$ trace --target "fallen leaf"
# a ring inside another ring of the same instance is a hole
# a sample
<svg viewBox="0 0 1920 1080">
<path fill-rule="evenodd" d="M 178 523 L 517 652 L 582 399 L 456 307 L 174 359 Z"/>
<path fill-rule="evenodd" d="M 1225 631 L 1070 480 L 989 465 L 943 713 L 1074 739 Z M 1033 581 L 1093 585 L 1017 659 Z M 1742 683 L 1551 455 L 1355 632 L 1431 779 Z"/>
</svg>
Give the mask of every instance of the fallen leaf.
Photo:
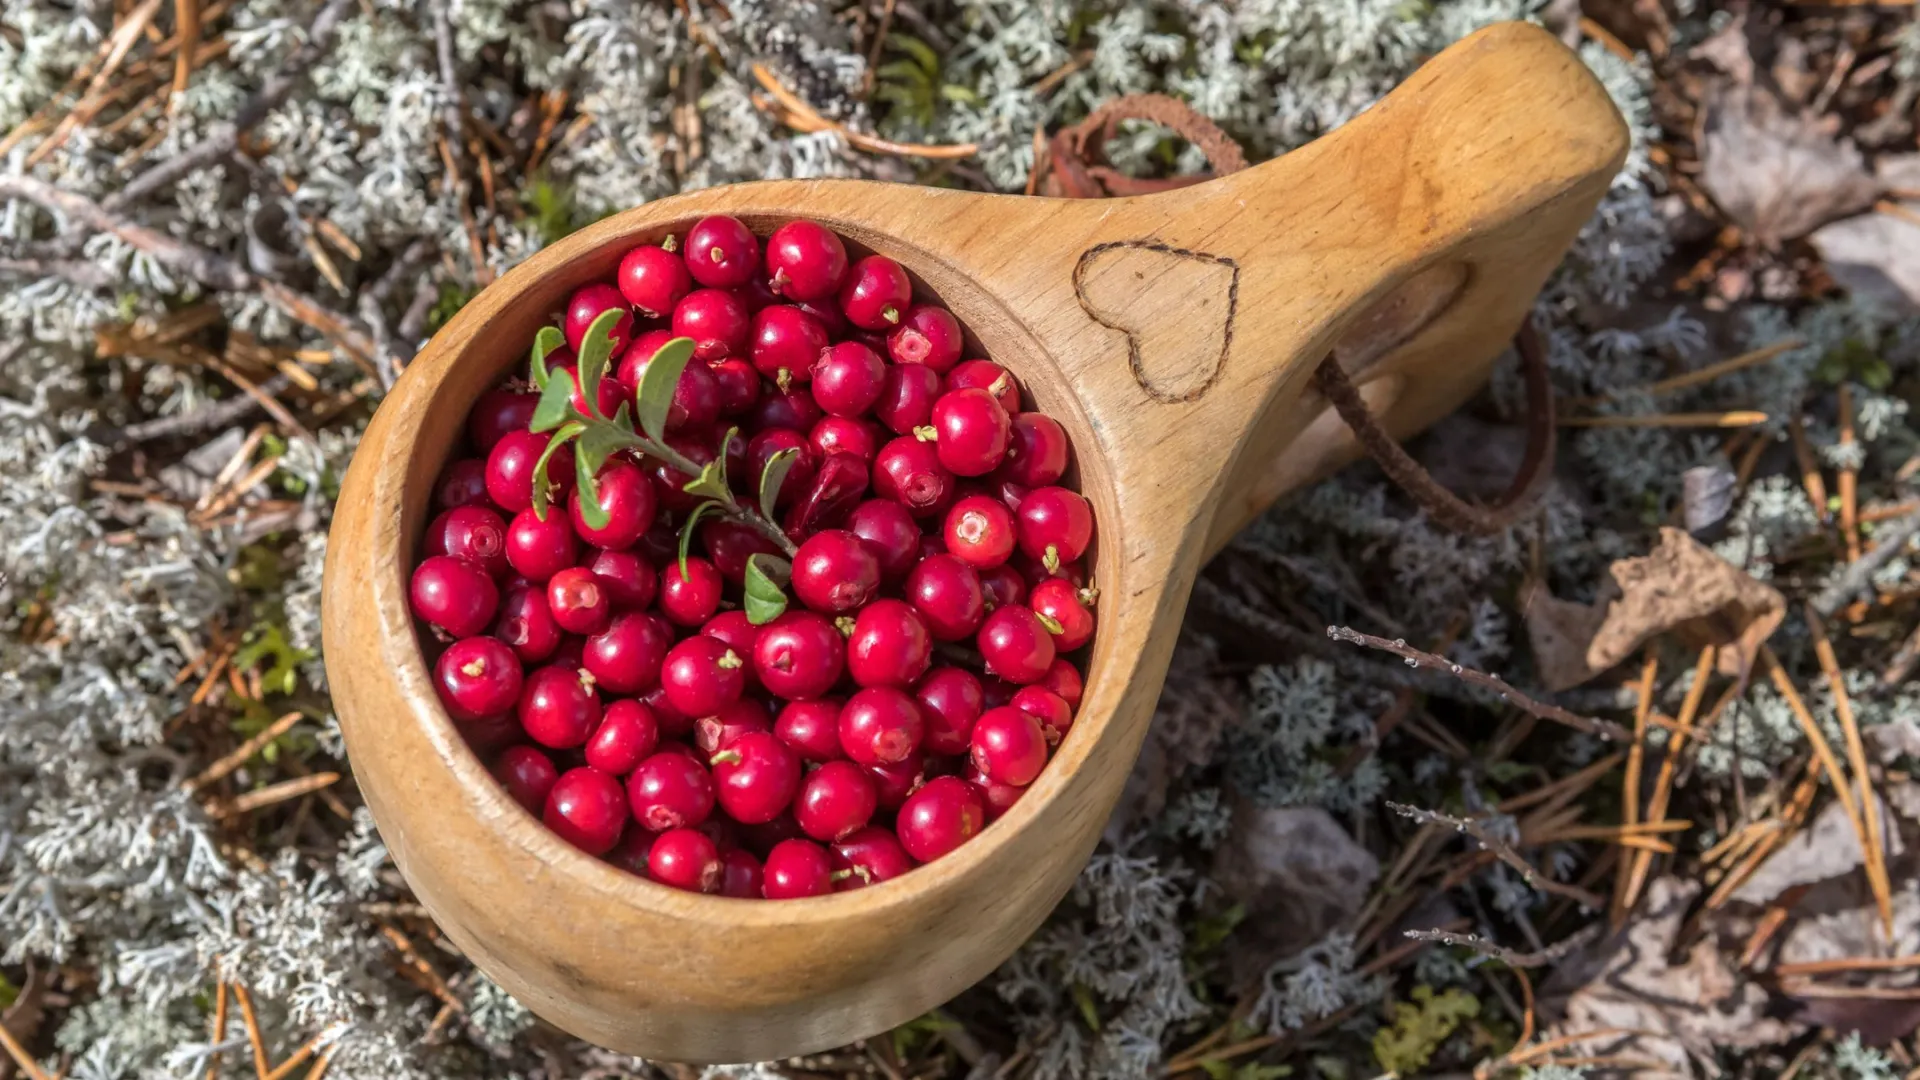
<svg viewBox="0 0 1920 1080">
<path fill-rule="evenodd" d="M 1274 962 L 1302 951 L 1351 918 L 1364 902 L 1381 869 L 1376 858 L 1356 842 L 1332 816 L 1319 807 L 1264 808 L 1238 798 L 1233 803 L 1231 830 L 1215 854 L 1212 878 L 1231 899 L 1244 906 L 1246 917 L 1236 932 L 1229 964 L 1234 980 L 1241 984 L 1257 977 Z"/>
<path fill-rule="evenodd" d="M 1872 204 L 1881 192 L 1881 185 L 1866 169 L 1861 155 L 1850 140 L 1836 138 L 1828 124 L 1803 114 L 1790 114 L 1764 87 L 1722 84 L 1707 93 L 1702 116 L 1700 184 L 1723 211 L 1762 244 L 1769 247 L 1805 235 L 1826 222 L 1851 215 Z"/>
<path fill-rule="evenodd" d="M 1625 660 L 1645 641 L 1661 633 L 1674 631 L 1690 649 L 1712 644 L 1737 646 L 1720 652 L 1720 671 L 1734 676 L 1750 669 L 1754 656 L 1784 618 L 1785 602 L 1779 591 L 1745 574 L 1678 528 L 1662 528 L 1659 545 L 1647 556 L 1615 561 L 1594 605 L 1586 605 L 1551 597 L 1543 585 L 1534 585 L 1524 601 L 1524 612 L 1537 670 L 1548 689 L 1557 692 L 1582 684 Z"/>
<path fill-rule="evenodd" d="M 1851 876 L 1864 865 L 1864 856 L 1844 805 L 1834 800 L 1817 815 L 1810 826 L 1799 831 L 1755 870 L 1751 877 L 1732 894 L 1733 901 L 1766 906 L 1794 886 L 1810 885 Z M 1879 801 L 1882 816 L 1881 835 L 1887 838 L 1887 854 L 1894 858 L 1904 853 L 1904 846 L 1887 801 Z"/>
<path fill-rule="evenodd" d="M 1920 200 L 1897 204 L 1915 216 L 1911 218 L 1889 212 L 1871 212 L 1828 224 L 1814 231 L 1808 239 L 1823 258 L 1830 276 L 1855 297 L 1877 302 L 1893 313 L 1906 316 L 1920 311 Z"/>
<path fill-rule="evenodd" d="M 1682 473 L 1683 488 L 1682 501 L 1685 528 L 1691 533 L 1703 532 L 1724 519 L 1730 511 L 1737 486 L 1737 475 L 1722 463 L 1691 468 Z"/>
</svg>

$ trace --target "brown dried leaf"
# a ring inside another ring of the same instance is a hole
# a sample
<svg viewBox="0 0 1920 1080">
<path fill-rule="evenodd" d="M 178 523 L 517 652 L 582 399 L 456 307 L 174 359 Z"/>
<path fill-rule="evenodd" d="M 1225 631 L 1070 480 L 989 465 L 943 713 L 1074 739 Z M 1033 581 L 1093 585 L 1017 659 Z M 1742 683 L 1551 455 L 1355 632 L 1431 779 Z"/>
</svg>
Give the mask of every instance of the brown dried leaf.
<svg viewBox="0 0 1920 1080">
<path fill-rule="evenodd" d="M 1581 685 L 1624 660 L 1648 639 L 1665 632 L 1676 632 L 1684 646 L 1695 649 L 1710 643 L 1722 646 L 1720 671 L 1734 676 L 1751 668 L 1753 657 L 1785 617 L 1785 600 L 1778 591 L 1740 571 L 1680 529 L 1662 528 L 1659 545 L 1647 556 L 1616 561 L 1595 605 L 1558 600 L 1537 584 L 1525 600 L 1525 617 L 1535 660 L 1542 682 L 1553 692 Z"/>
<path fill-rule="evenodd" d="M 1380 870 L 1378 859 L 1356 842 L 1332 816 L 1318 807 L 1263 808 L 1244 799 L 1234 800 L 1230 831 L 1215 855 L 1212 877 L 1229 897 L 1244 906 L 1246 917 L 1235 935 L 1235 947 L 1228 959 L 1230 974 L 1237 983 L 1248 983 L 1278 960 L 1295 955 L 1350 919 L 1363 905 Z"/>
<path fill-rule="evenodd" d="M 1827 122 L 1803 114 L 1791 115 L 1764 87 L 1721 84 L 1709 92 L 1703 105 L 1700 184 L 1723 211 L 1765 246 L 1772 247 L 1871 205 L 1882 189 L 1850 140 L 1836 138 Z"/>
<path fill-rule="evenodd" d="M 1896 205 L 1905 212 L 1871 212 L 1828 224 L 1811 233 L 1809 239 L 1824 260 L 1830 276 L 1856 297 L 1878 302 L 1897 315 L 1920 312 L 1920 201 L 1907 201 Z"/>
</svg>

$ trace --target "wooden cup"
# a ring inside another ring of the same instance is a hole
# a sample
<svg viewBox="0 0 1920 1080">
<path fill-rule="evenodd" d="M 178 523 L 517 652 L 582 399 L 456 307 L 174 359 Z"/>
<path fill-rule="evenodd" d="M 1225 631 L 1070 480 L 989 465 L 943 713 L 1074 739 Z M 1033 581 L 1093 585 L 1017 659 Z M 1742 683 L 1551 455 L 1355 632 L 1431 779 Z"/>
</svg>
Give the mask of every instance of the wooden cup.
<svg viewBox="0 0 1920 1080">
<path fill-rule="evenodd" d="M 1352 458 L 1357 444 L 1306 384 L 1315 364 L 1334 349 L 1387 427 L 1404 438 L 1473 394 L 1623 160 L 1628 134 L 1605 92 L 1574 55 L 1536 27 L 1510 23 L 1479 32 L 1431 61 L 1382 102 L 1332 135 L 1274 161 L 1191 188 L 1136 198 L 1069 202 L 839 180 L 754 183 L 679 195 L 603 220 L 539 253 L 471 301 L 415 359 L 372 420 L 339 498 L 326 567 L 324 618 L 326 665 L 357 779 L 401 872 L 450 938 L 489 976 L 545 1019 L 594 1043 L 651 1058 L 706 1062 L 762 1060 L 818 1050 L 884 1031 L 945 1001 L 996 968 L 1041 924 L 1089 858 L 1142 742 L 1198 566 L 1272 500 Z M 623 252 L 716 213 L 735 214 L 760 234 L 793 217 L 810 217 L 907 266 L 1071 434 L 1080 485 L 1096 508 L 1098 623 L 1079 720 L 1042 776 L 1010 813 L 945 858 L 881 886 L 803 901 L 755 902 L 686 894 L 629 875 L 569 847 L 507 797 L 467 747 L 437 700 L 408 608 L 408 581 L 436 477 L 459 442 L 469 407 L 504 374 L 523 365 L 533 335 L 583 282 L 610 278 Z"/>
</svg>

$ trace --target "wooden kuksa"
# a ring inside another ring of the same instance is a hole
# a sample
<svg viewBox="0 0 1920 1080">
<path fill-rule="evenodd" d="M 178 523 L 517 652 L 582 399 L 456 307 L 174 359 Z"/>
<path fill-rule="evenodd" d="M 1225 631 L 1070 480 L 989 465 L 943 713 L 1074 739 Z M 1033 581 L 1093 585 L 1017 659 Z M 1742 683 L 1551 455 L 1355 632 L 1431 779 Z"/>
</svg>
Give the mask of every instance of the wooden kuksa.
<svg viewBox="0 0 1920 1080">
<path fill-rule="evenodd" d="M 356 777 L 401 872 L 450 938 L 488 975 L 545 1019 L 590 1041 L 650 1058 L 710 1062 L 782 1058 L 878 1033 L 938 1005 L 994 969 L 1040 925 L 1089 858 L 1143 739 L 1198 566 L 1273 500 L 1351 459 L 1356 443 L 1307 385 L 1314 366 L 1333 349 L 1390 431 L 1404 438 L 1453 409 L 1482 385 L 1546 277 L 1590 215 L 1623 158 L 1628 133 L 1605 92 L 1575 56 L 1542 30 L 1517 22 L 1483 30 L 1433 59 L 1386 99 L 1335 133 L 1279 159 L 1187 189 L 1126 199 L 1064 201 L 839 180 L 768 182 L 716 188 L 651 203 L 588 227 L 534 256 L 470 302 L 411 364 L 370 424 L 339 498 L 325 571 L 326 664 Z M 581 283 L 610 278 L 622 253 L 714 213 L 734 214 L 762 234 L 791 217 L 810 217 L 907 266 L 1071 434 L 1080 483 L 1097 511 L 1098 629 L 1078 723 L 1038 782 L 1006 816 L 948 857 L 880 887 L 802 901 L 750 902 L 681 893 L 624 873 L 567 846 L 506 796 L 463 742 L 436 698 L 408 610 L 407 583 L 436 477 L 459 442 L 469 407 L 503 374 L 524 364 L 533 334 Z"/>
</svg>

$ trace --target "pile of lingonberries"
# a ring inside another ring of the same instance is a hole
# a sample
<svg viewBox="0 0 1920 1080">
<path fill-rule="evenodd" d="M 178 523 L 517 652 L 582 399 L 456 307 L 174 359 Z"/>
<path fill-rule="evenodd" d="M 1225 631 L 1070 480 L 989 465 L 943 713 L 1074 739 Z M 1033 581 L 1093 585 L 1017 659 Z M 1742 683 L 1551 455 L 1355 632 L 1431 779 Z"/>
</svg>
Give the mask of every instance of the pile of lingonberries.
<svg viewBox="0 0 1920 1080">
<path fill-rule="evenodd" d="M 1071 446 L 1059 422 L 1028 409 L 1015 376 L 989 359 L 965 359 L 962 327 L 944 307 L 916 300 L 902 266 L 876 254 L 851 263 L 838 236 L 813 221 L 788 222 L 762 241 L 737 220 L 718 215 L 623 257 L 615 284 L 591 283 L 572 294 L 561 324 L 539 331 L 528 373 L 482 396 L 467 420 L 469 451 L 443 473 L 410 588 L 443 704 L 510 795 L 576 847 L 669 886 L 736 897 L 800 898 L 882 882 L 955 849 L 1019 800 L 1073 724 L 1083 673 L 1068 657 L 1094 635 L 1093 596 L 1081 561 L 1094 532 L 1089 502 L 1062 483 Z"/>
</svg>

